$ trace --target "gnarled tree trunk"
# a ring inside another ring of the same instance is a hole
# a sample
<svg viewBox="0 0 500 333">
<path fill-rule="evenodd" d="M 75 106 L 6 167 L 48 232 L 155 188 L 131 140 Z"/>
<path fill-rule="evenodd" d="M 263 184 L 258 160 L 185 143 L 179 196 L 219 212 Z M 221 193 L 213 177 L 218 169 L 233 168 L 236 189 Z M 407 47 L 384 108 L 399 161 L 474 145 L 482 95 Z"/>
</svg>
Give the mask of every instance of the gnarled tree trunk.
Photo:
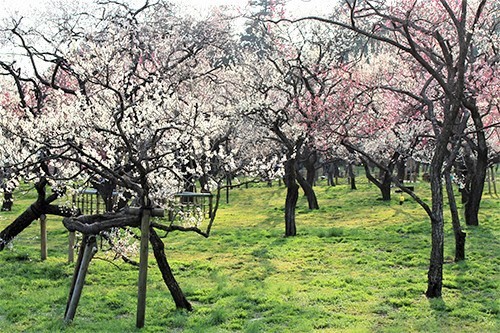
<svg viewBox="0 0 500 333">
<path fill-rule="evenodd" d="M 380 181 L 375 178 L 371 173 L 369 166 L 369 162 L 365 158 L 361 158 L 365 171 L 367 178 L 380 189 L 382 196 L 383 201 L 391 201 L 391 194 L 392 174 L 395 166 L 397 162 L 400 155 L 397 151 L 393 155 L 386 168 L 384 169 L 381 168 L 381 177 Z M 398 175 L 398 179 L 401 183 L 403 182 Z"/>
<path fill-rule="evenodd" d="M 466 204 L 465 205 L 465 220 L 467 225 L 479 226 L 478 214 L 486 177 L 486 173 L 488 166 L 488 151 L 482 118 L 474 98 L 471 98 L 464 100 L 464 104 L 469 111 L 473 120 L 476 131 L 475 130 L 476 143 L 469 139 L 468 144 L 471 148 L 471 150 L 476 152 L 476 156 L 475 163 L 470 161 L 467 162 L 467 155 L 466 157 L 466 161 L 470 179 L 470 185 Z"/>
<path fill-rule="evenodd" d="M 177 308 L 182 308 L 192 312 L 192 306 L 184 295 L 173 274 L 167 260 L 164 249 L 164 245 L 161 239 L 153 228 L 150 228 L 150 242 L 151 242 L 155 257 L 162 275 L 162 277 L 173 298 Z"/>
<path fill-rule="evenodd" d="M 309 209 L 319 209 L 319 206 L 315 192 L 311 184 L 306 180 L 303 177 L 297 170 L 296 173 L 296 178 L 304 192 L 308 201 L 308 205 Z"/>
<path fill-rule="evenodd" d="M 462 231 L 460 223 L 460 219 L 456 202 L 454 195 L 453 187 L 449 170 L 445 171 L 445 178 L 447 195 L 451 213 L 453 229 L 455 238 L 455 261 L 457 262 L 465 259 L 465 247 L 466 233 Z"/>
<path fill-rule="evenodd" d="M 318 159 L 318 155 L 316 151 L 315 150 L 311 152 L 310 152 L 303 162 L 306 170 L 306 180 L 308 184 L 312 187 L 314 185 L 316 178 L 316 163 Z"/>
<path fill-rule="evenodd" d="M 70 209 L 57 206 L 50 204 L 58 198 L 58 195 L 54 193 L 47 197 L 46 196 L 45 186 L 47 185 L 47 181 L 43 178 L 35 184 L 38 195 L 37 200 L 30 206 L 9 225 L 5 229 L 0 232 L 0 252 L 4 249 L 6 245 L 20 233 L 38 219 L 39 219 L 42 214 L 47 215 L 49 214 L 61 216 L 71 216 L 72 212 Z"/>
<path fill-rule="evenodd" d="M 296 182 L 296 174 L 295 159 L 290 159 L 285 162 L 285 171 L 284 182 L 287 188 L 287 191 L 285 203 L 285 236 L 296 236 L 296 224 L 295 222 L 296 206 L 298 199 L 298 195 L 299 187 Z"/>
<path fill-rule="evenodd" d="M 444 228 L 443 205 L 443 198 L 440 167 L 442 163 L 437 166 L 435 165 L 431 166 L 430 178 L 431 180 L 432 202 L 432 211 L 433 215 L 431 218 L 431 251 L 429 268 L 428 273 L 428 287 L 425 295 L 429 298 L 434 298 L 441 297 L 442 293 L 443 268 L 444 252 Z"/>
<path fill-rule="evenodd" d="M 352 163 L 349 163 L 347 167 L 347 171 L 349 179 L 350 186 L 351 190 L 357 190 L 355 176 L 354 168 Z"/>
</svg>

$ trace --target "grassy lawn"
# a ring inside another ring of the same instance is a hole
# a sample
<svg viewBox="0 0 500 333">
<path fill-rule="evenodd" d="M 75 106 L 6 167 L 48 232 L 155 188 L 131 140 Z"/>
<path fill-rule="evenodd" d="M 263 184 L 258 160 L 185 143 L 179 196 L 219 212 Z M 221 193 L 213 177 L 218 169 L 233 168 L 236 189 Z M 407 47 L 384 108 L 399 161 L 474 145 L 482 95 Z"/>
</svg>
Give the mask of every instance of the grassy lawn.
<svg viewBox="0 0 500 333">
<path fill-rule="evenodd" d="M 328 187 L 322 184 L 316 188 L 321 210 L 308 212 L 304 198 L 300 199 L 297 218 L 298 236 L 284 239 L 283 211 L 285 188 L 276 186 L 271 188 L 260 186 L 232 190 L 230 204 L 222 204 L 209 239 L 192 234 L 172 234 L 164 238 L 167 254 L 177 279 L 195 309 L 190 313 L 176 310 L 151 253 L 145 329 L 135 329 L 137 269 L 120 261 L 110 262 L 106 254 L 100 250 L 90 267 L 82 297 L 73 323 L 65 326 L 63 319 L 73 266 L 67 262 L 67 233 L 58 218 L 48 217 L 49 259 L 41 262 L 39 251 L 39 224 L 35 223 L 19 236 L 9 248 L 0 253 L 0 332 L 293 332 L 500 332 L 499 308 L 500 250 L 498 239 L 500 232 L 500 199 L 485 195 L 481 213 L 480 227 L 467 227 L 466 262 L 453 263 L 454 247 L 450 220 L 446 227 L 444 282 L 443 299 L 429 301 L 424 295 L 430 248 L 430 222 L 420 207 L 408 197 L 403 205 L 398 205 L 398 195 L 389 203 L 376 200 L 379 194 L 375 186 L 361 184 L 356 192 L 343 185 Z M 0 228 L 4 229 L 33 199 L 33 192 L 17 194 L 13 212 L 0 212 Z M 426 197 L 430 196 L 427 184 L 417 184 L 416 191 Z"/>
</svg>

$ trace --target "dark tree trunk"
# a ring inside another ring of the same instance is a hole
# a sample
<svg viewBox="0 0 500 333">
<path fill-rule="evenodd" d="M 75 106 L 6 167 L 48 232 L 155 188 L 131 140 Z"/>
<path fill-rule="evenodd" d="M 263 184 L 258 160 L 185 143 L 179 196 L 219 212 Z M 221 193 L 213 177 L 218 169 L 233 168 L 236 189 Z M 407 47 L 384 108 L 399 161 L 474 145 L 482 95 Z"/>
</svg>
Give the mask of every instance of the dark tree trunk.
<svg viewBox="0 0 500 333">
<path fill-rule="evenodd" d="M 404 183 L 406 170 L 405 160 L 400 160 L 396 163 L 397 165 L 397 176 L 398 180 L 402 183 Z"/>
<path fill-rule="evenodd" d="M 354 176 L 349 178 L 350 186 L 351 190 L 357 190 L 356 184 L 356 180 Z"/>
<path fill-rule="evenodd" d="M 466 100 L 466 107 L 471 113 L 476 131 L 475 133 L 477 142 L 475 144 L 469 141 L 470 146 L 473 147 L 477 155 L 475 163 L 472 164 L 473 168 L 471 176 L 470 190 L 468 194 L 468 199 L 465 205 L 465 218 L 466 224 L 475 226 L 479 225 L 478 213 L 479 211 L 486 177 L 486 173 L 488 166 L 488 149 L 484 130 L 484 126 L 481 115 L 474 99 Z M 471 169 L 467 171 L 471 174 Z"/>
<path fill-rule="evenodd" d="M 468 200 L 469 196 L 469 189 L 468 191 L 467 186 L 465 186 L 465 187 L 459 190 L 461 194 L 461 202 L 462 204 L 466 204 Z"/>
<path fill-rule="evenodd" d="M 441 180 L 434 179 L 431 175 L 431 183 L 437 183 L 433 186 L 433 214 L 437 216 L 431 219 L 431 241 L 432 245 L 431 250 L 430 263 L 428 273 L 428 287 L 425 295 L 429 298 L 436 298 L 441 297 L 442 293 L 443 266 L 444 256 L 444 223 L 442 207 L 442 198 L 443 198 L 441 184 Z M 441 196 L 441 201 L 434 201 L 439 199 Z"/>
<path fill-rule="evenodd" d="M 202 194 L 203 193 L 209 193 L 209 185 L 208 187 L 209 181 L 208 176 L 205 174 L 199 178 L 199 180 Z"/>
<path fill-rule="evenodd" d="M 105 212 L 112 212 L 114 208 L 113 205 L 113 192 L 114 192 L 116 188 L 116 184 L 113 182 L 108 180 L 104 180 L 102 181 L 96 181 L 92 182 L 92 186 L 96 189 L 103 200 L 105 205 Z"/>
<path fill-rule="evenodd" d="M 332 172 L 327 172 L 327 182 L 329 186 L 336 186 L 336 182 Z"/>
<path fill-rule="evenodd" d="M 479 225 L 478 215 L 486 178 L 487 162 L 487 150 L 483 151 L 478 150 L 478 154 L 476 160 L 472 157 L 468 157 L 467 169 L 468 181 L 466 186 L 462 192 L 462 202 L 465 203 L 465 220 L 467 225 L 475 226 Z"/>
<path fill-rule="evenodd" d="M 428 287 L 426 293 L 427 298 L 436 298 L 441 297 L 442 293 L 443 268 L 444 254 L 444 227 L 443 204 L 442 169 L 449 140 L 451 129 L 447 128 L 447 131 L 438 138 L 437 143 L 430 167 L 430 178 L 432 198 L 431 225 L 431 251 L 429 268 L 428 273 Z"/>
<path fill-rule="evenodd" d="M 336 186 L 337 184 L 336 179 L 339 175 L 339 171 L 338 167 L 335 162 L 325 162 L 323 166 L 323 171 L 326 176 L 328 186 Z"/>
<path fill-rule="evenodd" d="M 391 199 L 391 177 L 387 175 L 387 172 L 382 172 L 382 181 L 379 181 L 373 176 L 369 167 L 368 161 L 367 161 L 363 159 L 363 165 L 365 170 L 366 176 L 370 182 L 371 182 L 378 187 L 381 192 L 383 202 L 384 201 L 390 201 Z"/>
<path fill-rule="evenodd" d="M 338 180 L 340 176 L 340 169 L 338 165 L 337 166 L 337 162 L 334 162 L 333 165 L 334 170 L 335 184 L 338 185 L 339 185 L 339 180 Z"/>
<path fill-rule="evenodd" d="M 351 190 L 357 190 L 355 178 L 355 175 L 353 165 L 352 163 L 349 163 L 347 167 L 347 169 L 350 185 Z"/>
<path fill-rule="evenodd" d="M 305 180 L 301 174 L 297 171 L 296 172 L 296 177 L 307 198 L 308 202 L 308 205 L 309 209 L 319 209 L 319 206 L 315 192 L 313 188 L 309 182 Z"/>
<path fill-rule="evenodd" d="M 306 180 L 309 185 L 311 188 L 315 185 L 316 175 L 316 163 L 318 159 L 317 153 L 318 152 L 314 151 L 310 153 L 309 153 L 307 157 L 304 161 L 304 166 L 306 170 Z M 304 189 L 302 185 L 300 186 Z"/>
<path fill-rule="evenodd" d="M 416 166 L 415 164 L 415 169 L 414 173 L 413 182 L 416 182 L 418 178 L 419 180 L 420 174 L 421 163 L 417 161 L 415 162 Z"/>
<path fill-rule="evenodd" d="M 173 298 L 177 308 L 185 309 L 192 312 L 192 306 L 186 298 L 177 282 L 174 277 L 170 267 L 167 260 L 164 249 L 164 245 L 161 239 L 158 235 L 153 228 L 150 228 L 150 240 L 158 266 L 161 272 L 163 279 L 171 294 Z"/>
<path fill-rule="evenodd" d="M 12 192 L 5 189 L 4 190 L 4 196 L 1 211 L 11 211 L 13 203 L 13 194 Z"/>
<path fill-rule="evenodd" d="M 392 175 L 394 168 L 397 163 L 398 159 L 400 155 L 398 152 L 395 152 L 390 160 L 386 169 L 380 169 L 380 173 L 381 181 L 377 180 L 371 173 L 369 166 L 369 162 L 364 158 L 361 159 L 364 167 L 367 178 L 380 189 L 382 196 L 383 201 L 391 201 L 391 193 Z M 401 184 L 403 182 L 400 180 Z"/>
<path fill-rule="evenodd" d="M 465 260 L 465 247 L 466 233 L 462 231 L 460 223 L 460 219 L 456 202 L 454 195 L 453 186 L 449 169 L 445 173 L 446 188 L 450 211 L 452 219 L 452 223 L 455 239 L 455 262 Z"/>
<path fill-rule="evenodd" d="M 383 180 L 381 184 L 381 188 L 380 188 L 382 196 L 382 200 L 385 201 L 390 201 L 391 199 L 391 176 L 387 173 L 385 173 Z"/>
<path fill-rule="evenodd" d="M 467 194 L 467 200 L 465 204 L 465 220 L 467 225 L 477 226 L 479 223 L 478 215 L 484 187 L 486 176 L 487 164 L 488 160 L 487 155 L 488 154 L 486 145 L 484 143 L 484 147 L 481 148 L 482 145 L 478 145 L 477 159 L 475 164 L 475 168 L 471 176 L 470 189 Z"/>
<path fill-rule="evenodd" d="M 229 204 L 230 202 L 230 189 L 232 185 L 232 177 L 230 173 L 228 173 L 226 177 L 226 204 Z M 248 182 L 246 185 L 246 188 L 248 188 Z"/>
<path fill-rule="evenodd" d="M 72 214 L 71 209 L 65 208 L 49 204 L 58 198 L 58 194 L 54 193 L 47 197 L 46 196 L 45 187 L 47 183 L 46 179 L 42 179 L 35 185 L 38 195 L 38 197 L 35 203 L 30 206 L 9 225 L 5 229 L 0 232 L 0 251 L 2 251 L 9 242 L 26 228 L 33 222 L 40 218 L 42 214 L 49 215 L 47 214 L 62 216 L 71 216 Z"/>
<path fill-rule="evenodd" d="M 431 219 L 432 231 L 432 245 L 429 269 L 428 272 L 428 287 L 426 291 L 426 296 L 429 298 L 437 298 L 442 296 L 443 265 L 444 241 L 443 223 L 443 219 Z"/>
<path fill-rule="evenodd" d="M 285 236 L 296 236 L 296 230 L 295 215 L 296 205 L 298 198 L 298 189 L 299 189 L 298 185 L 294 184 L 294 185 L 288 187 L 287 192 L 285 204 Z"/>
<path fill-rule="evenodd" d="M 38 208 L 35 203 L 29 207 L 20 215 L 9 225 L 5 229 L 0 232 L 0 251 L 3 250 L 6 245 L 20 233 L 38 219 L 42 213 L 39 206 Z"/>
<path fill-rule="evenodd" d="M 296 173 L 295 160 L 290 158 L 285 164 L 285 173 L 284 180 L 287 190 L 285 205 L 285 236 L 295 236 L 296 234 L 295 212 L 298 199 L 298 195 L 299 187 L 296 182 Z"/>
</svg>

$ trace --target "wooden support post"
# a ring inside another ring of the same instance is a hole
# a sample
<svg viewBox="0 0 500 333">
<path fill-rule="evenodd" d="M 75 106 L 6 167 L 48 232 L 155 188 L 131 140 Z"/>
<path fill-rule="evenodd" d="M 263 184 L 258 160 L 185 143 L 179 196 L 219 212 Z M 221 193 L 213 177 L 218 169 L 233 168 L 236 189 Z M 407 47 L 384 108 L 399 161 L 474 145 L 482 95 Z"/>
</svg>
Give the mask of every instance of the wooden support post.
<svg viewBox="0 0 500 333">
<path fill-rule="evenodd" d="M 69 294 L 71 294 L 64 320 L 68 322 L 72 321 L 76 312 L 76 308 L 77 308 L 84 284 L 86 274 L 91 260 L 94 255 L 97 251 L 97 247 L 96 240 L 94 236 L 88 238 L 87 242 L 85 245 L 82 260 L 80 265 L 75 269 L 78 269 L 75 282 L 73 291 Z"/>
<path fill-rule="evenodd" d="M 152 208 L 140 209 L 135 207 L 131 207 L 127 209 L 128 214 L 136 215 L 140 214 L 142 210 L 141 226 L 140 257 L 138 287 L 138 299 L 137 308 L 136 327 L 140 328 L 144 327 L 145 315 L 146 301 L 148 257 L 150 218 L 151 216 L 164 217 L 164 209 L 150 209 Z M 147 205 L 149 205 L 149 200 L 145 200 Z"/>
<path fill-rule="evenodd" d="M 138 299 L 137 306 L 136 327 L 140 328 L 144 327 L 145 317 L 146 298 L 147 280 L 148 256 L 149 233 L 150 219 L 151 209 L 144 209 L 142 213 L 141 224 L 140 256 L 139 278 L 138 281 Z"/>
<path fill-rule="evenodd" d="M 81 243 L 80 248 L 78 252 L 78 256 L 77 260 L 75 264 L 74 271 L 72 278 L 72 281 L 70 289 L 67 303 L 65 313 L 65 317 L 68 310 L 69 304 L 71 300 L 72 296 L 75 286 L 78 275 L 78 273 L 80 269 L 83 257 L 85 246 L 86 245 L 88 236 L 84 236 L 84 237 Z"/>
<path fill-rule="evenodd" d="M 68 261 L 69 263 L 73 263 L 74 261 L 74 256 L 75 238 L 75 232 L 69 232 L 68 239 Z"/>
<path fill-rule="evenodd" d="M 41 247 L 41 259 L 42 261 L 47 259 L 47 231 L 46 216 L 47 215 L 43 214 L 40 217 L 40 227 Z"/>
</svg>

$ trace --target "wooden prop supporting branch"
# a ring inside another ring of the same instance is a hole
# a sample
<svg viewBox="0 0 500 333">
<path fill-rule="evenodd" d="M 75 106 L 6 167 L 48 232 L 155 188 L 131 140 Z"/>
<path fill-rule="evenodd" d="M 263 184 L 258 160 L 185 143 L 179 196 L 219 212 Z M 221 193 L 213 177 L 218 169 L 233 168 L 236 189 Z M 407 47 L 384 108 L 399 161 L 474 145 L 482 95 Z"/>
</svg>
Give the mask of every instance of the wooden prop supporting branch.
<svg viewBox="0 0 500 333">
<path fill-rule="evenodd" d="M 138 296 L 136 320 L 136 327 L 140 328 L 144 327 L 146 302 L 147 280 L 148 256 L 149 235 L 150 221 L 150 217 L 153 216 L 163 217 L 164 213 L 163 209 L 152 209 L 148 207 L 142 209 L 141 225 L 140 255 L 138 286 Z M 136 208 L 130 208 L 128 212 L 132 214 L 140 214 L 141 210 Z M 146 200 L 146 206 L 148 206 L 149 200 Z"/>
<path fill-rule="evenodd" d="M 75 242 L 76 234 L 73 230 L 72 232 L 69 232 L 68 239 L 68 263 L 70 263 L 74 262 L 74 254 Z"/>
<path fill-rule="evenodd" d="M 91 236 L 85 239 L 85 243 L 82 247 L 80 251 L 83 251 L 79 265 L 75 269 L 75 279 L 68 303 L 67 308 L 65 315 L 65 321 L 69 322 L 73 320 L 81 295 L 84 284 L 86 274 L 91 260 L 94 255 L 97 251 L 97 245 L 95 236 Z"/>
<path fill-rule="evenodd" d="M 145 315 L 146 299 L 148 258 L 149 229 L 151 210 L 149 209 L 144 209 L 142 213 L 141 224 L 140 254 L 139 278 L 138 279 L 138 297 L 137 306 L 136 327 L 140 328 L 144 327 Z"/>
<path fill-rule="evenodd" d="M 47 231 L 46 216 L 47 215 L 43 214 L 40 217 L 40 227 L 41 247 L 41 259 L 42 261 L 47 259 Z"/>
<path fill-rule="evenodd" d="M 78 256 L 76 264 L 74 270 L 71 287 L 70 287 L 68 299 L 65 311 L 65 316 L 67 314 L 70 302 L 70 299 L 71 301 L 75 286 L 82 260 L 83 260 L 84 249 L 86 245 L 88 238 L 88 236 L 84 236 L 80 245 L 80 249 L 78 252 Z"/>
</svg>

